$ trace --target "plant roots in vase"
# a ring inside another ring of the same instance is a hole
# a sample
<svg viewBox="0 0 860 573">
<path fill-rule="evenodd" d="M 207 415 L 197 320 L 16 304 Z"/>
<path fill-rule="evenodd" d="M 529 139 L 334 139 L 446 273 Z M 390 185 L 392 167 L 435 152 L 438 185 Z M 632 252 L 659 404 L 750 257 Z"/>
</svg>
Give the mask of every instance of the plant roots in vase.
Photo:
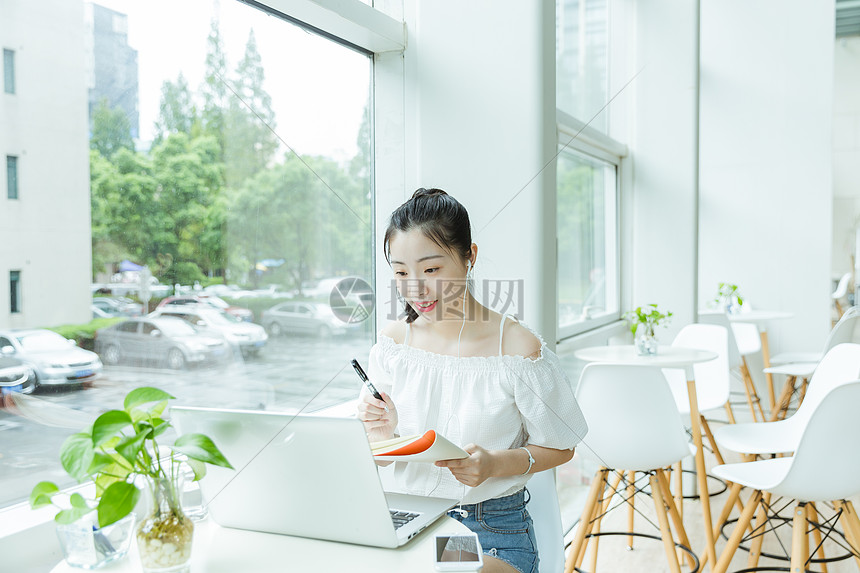
<svg viewBox="0 0 860 573">
<path fill-rule="evenodd" d="M 145 573 L 175 573 L 189 571 L 194 527 L 192 520 L 184 514 L 178 500 L 176 488 L 171 484 L 162 484 L 155 485 L 154 492 L 156 501 L 153 513 L 141 521 L 137 531 L 138 549 L 142 566 Z"/>
<path fill-rule="evenodd" d="M 635 339 L 635 346 L 637 354 L 643 356 L 651 356 L 657 354 L 658 344 L 656 337 L 652 334 L 648 334 L 637 332 Z"/>
</svg>

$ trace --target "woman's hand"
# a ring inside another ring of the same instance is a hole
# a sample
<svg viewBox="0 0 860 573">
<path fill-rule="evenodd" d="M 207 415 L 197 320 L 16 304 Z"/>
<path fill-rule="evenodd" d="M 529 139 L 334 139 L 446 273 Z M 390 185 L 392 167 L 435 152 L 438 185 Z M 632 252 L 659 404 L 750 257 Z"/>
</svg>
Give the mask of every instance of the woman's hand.
<svg viewBox="0 0 860 573">
<path fill-rule="evenodd" d="M 378 400 L 370 394 L 364 394 L 358 405 L 358 418 L 363 422 L 369 441 L 374 442 L 393 438 L 398 422 L 397 410 L 391 398 L 385 392 L 381 392 L 382 400 Z"/>
<path fill-rule="evenodd" d="M 496 467 L 496 460 L 491 452 L 481 447 L 474 444 L 469 444 L 463 448 L 470 456 L 464 459 L 448 460 L 436 461 L 435 465 L 439 467 L 447 467 L 458 481 L 470 487 L 475 487 L 494 475 Z"/>
</svg>

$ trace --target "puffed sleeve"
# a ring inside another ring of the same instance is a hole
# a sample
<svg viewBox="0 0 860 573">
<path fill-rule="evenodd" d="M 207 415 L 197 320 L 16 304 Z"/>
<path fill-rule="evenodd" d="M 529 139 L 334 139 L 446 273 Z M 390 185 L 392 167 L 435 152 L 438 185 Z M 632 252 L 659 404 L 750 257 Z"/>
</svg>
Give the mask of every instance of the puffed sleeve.
<svg viewBox="0 0 860 573">
<path fill-rule="evenodd" d="M 386 365 L 385 346 L 383 342 L 377 342 L 370 350 L 369 358 L 366 370 L 369 379 L 380 392 L 384 392 L 390 395 L 392 387 L 392 378 Z M 367 386 L 362 383 L 360 397 L 368 393 Z"/>
<path fill-rule="evenodd" d="M 588 430 L 585 419 L 576 401 L 572 386 L 561 368 L 557 355 L 544 346 L 540 359 L 534 360 L 524 359 L 510 363 L 506 369 L 507 378 L 512 387 L 515 401 L 520 412 L 528 435 L 528 443 L 554 449 L 572 449 L 583 440 Z"/>
</svg>

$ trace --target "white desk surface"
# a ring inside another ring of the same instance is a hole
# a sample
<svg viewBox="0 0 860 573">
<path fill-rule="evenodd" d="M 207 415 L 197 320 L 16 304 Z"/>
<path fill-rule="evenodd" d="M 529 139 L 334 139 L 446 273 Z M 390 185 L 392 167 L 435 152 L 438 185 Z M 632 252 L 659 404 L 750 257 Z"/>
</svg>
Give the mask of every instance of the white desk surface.
<svg viewBox="0 0 860 573">
<path fill-rule="evenodd" d="M 792 318 L 795 314 L 785 311 L 752 310 L 747 312 L 741 312 L 727 315 L 731 322 L 749 322 L 759 324 L 767 321 Z"/>
<path fill-rule="evenodd" d="M 710 351 L 689 348 L 659 345 L 656 355 L 643 356 L 636 353 L 635 345 L 615 345 L 613 346 L 597 346 L 580 349 L 574 353 L 575 357 L 581 360 L 589 362 L 599 362 L 617 364 L 649 365 L 664 368 L 684 368 L 696 363 L 709 361 L 717 358 L 717 354 Z"/>
<path fill-rule="evenodd" d="M 191 563 L 191 573 L 234 573 L 246 571 L 255 573 L 339 571 L 377 573 L 381 571 L 434 572 L 434 538 L 436 534 L 453 534 L 469 532 L 467 528 L 455 519 L 444 516 L 399 549 L 386 549 L 296 537 L 247 531 L 220 527 L 210 519 L 195 523 L 194 542 Z M 135 540 L 127 557 L 97 570 L 106 573 L 138 573 L 142 572 Z M 81 569 L 70 567 L 64 561 L 52 569 L 51 573 L 81 573 Z"/>
</svg>

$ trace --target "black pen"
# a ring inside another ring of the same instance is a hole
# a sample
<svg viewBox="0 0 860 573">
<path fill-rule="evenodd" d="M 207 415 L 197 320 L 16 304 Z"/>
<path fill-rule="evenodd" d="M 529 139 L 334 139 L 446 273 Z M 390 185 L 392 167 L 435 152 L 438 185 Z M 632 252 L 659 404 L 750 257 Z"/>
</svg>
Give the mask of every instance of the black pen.
<svg viewBox="0 0 860 573">
<path fill-rule="evenodd" d="M 381 395 L 370 381 L 363 369 L 356 359 L 352 359 L 351 363 L 357 374 L 362 381 L 366 386 L 370 393 L 378 400 L 383 400 Z"/>
</svg>

